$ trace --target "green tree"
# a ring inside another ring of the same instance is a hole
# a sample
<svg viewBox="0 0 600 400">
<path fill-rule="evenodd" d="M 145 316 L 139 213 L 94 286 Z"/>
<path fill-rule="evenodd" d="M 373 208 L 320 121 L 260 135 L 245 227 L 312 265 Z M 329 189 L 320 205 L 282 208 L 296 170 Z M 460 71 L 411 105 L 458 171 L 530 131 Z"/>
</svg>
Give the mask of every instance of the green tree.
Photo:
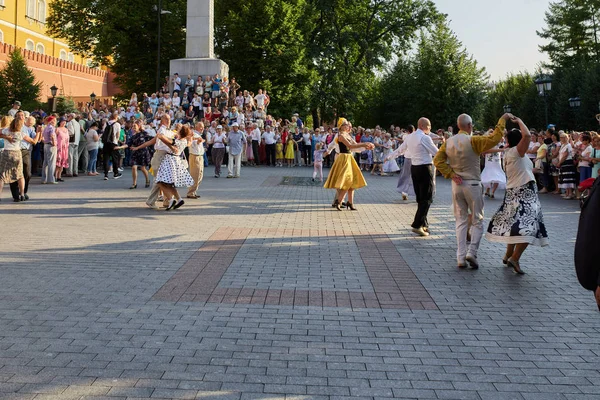
<svg viewBox="0 0 600 400">
<path fill-rule="evenodd" d="M 21 49 L 16 48 L 9 54 L 9 59 L 4 68 L 0 72 L 0 112 L 8 110 L 16 100 L 22 102 L 22 109 L 31 110 L 39 106 L 38 100 L 41 90 L 41 84 L 35 81 L 35 77 L 32 71 L 27 66 L 26 62 L 21 53 Z"/>
<path fill-rule="evenodd" d="M 435 127 L 443 127 L 454 124 L 458 115 L 467 112 L 477 121 L 481 118 L 488 78 L 484 68 L 480 67 L 444 21 L 439 21 L 430 32 L 422 31 L 416 50 L 412 55 L 401 55 L 393 70 L 382 79 L 381 102 L 382 123 L 404 126 L 416 123 L 420 117 L 427 116 Z"/>
<path fill-rule="evenodd" d="M 117 75 L 116 81 L 125 93 L 155 90 L 158 40 L 158 15 L 156 2 L 150 2 L 142 0 L 56 0 L 51 3 L 48 21 L 48 30 L 51 35 L 65 39 L 74 52 L 111 68 Z M 162 24 L 161 37 L 161 82 L 169 72 L 169 60 L 183 57 L 185 53 L 186 0 L 162 0 L 162 8 L 172 13 L 161 17 Z"/>
<path fill-rule="evenodd" d="M 309 8 L 304 16 L 309 22 L 305 27 L 311 68 L 316 73 L 311 104 L 312 108 L 319 111 L 327 120 L 337 115 L 348 114 L 366 99 L 365 95 L 370 91 L 369 85 L 373 82 L 377 73 L 381 72 L 394 55 L 409 49 L 420 26 L 426 26 L 441 17 L 432 1 L 428 0 L 308 0 Z"/>
<path fill-rule="evenodd" d="M 302 29 L 304 14 L 306 7 L 306 0 L 257 0 L 249 2 L 232 0 L 230 1 L 216 1 L 215 6 L 215 23 L 216 51 L 221 59 L 228 63 L 231 77 L 235 77 L 242 87 L 256 92 L 259 88 L 267 90 L 272 99 L 269 111 L 277 115 L 284 115 L 295 111 L 302 112 L 307 111 L 311 78 L 306 57 L 306 42 Z"/>
<path fill-rule="evenodd" d="M 77 112 L 77 108 L 74 101 L 72 97 L 68 97 L 60 96 L 56 98 L 57 103 L 56 108 L 56 112 L 60 115 L 67 113 Z"/>
<path fill-rule="evenodd" d="M 510 105 L 513 113 L 523 119 L 530 128 L 541 127 L 545 124 L 544 117 L 543 100 L 539 96 L 534 81 L 534 77 L 528 73 L 518 73 L 520 74 L 509 75 L 504 79 L 493 84 L 492 88 L 488 92 L 482 120 L 484 127 L 493 127 L 497 122 L 499 116 L 503 114 L 505 105 Z"/>
<path fill-rule="evenodd" d="M 550 67 L 555 68 L 576 63 L 592 61 L 600 63 L 600 27 L 598 22 L 600 7 L 600 0 L 563 0 L 551 3 L 545 17 L 547 27 L 536 33 L 542 38 L 549 42 L 540 46 L 540 50 L 548 54 L 551 62 Z"/>
</svg>

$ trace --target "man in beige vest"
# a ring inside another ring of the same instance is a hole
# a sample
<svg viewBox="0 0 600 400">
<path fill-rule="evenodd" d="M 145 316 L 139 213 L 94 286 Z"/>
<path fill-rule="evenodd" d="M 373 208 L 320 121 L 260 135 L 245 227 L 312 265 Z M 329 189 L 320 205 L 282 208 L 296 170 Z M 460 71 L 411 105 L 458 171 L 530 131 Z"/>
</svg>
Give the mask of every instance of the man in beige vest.
<svg viewBox="0 0 600 400">
<path fill-rule="evenodd" d="M 203 179 L 204 169 L 204 157 L 205 151 L 204 144 L 205 140 L 201 137 L 204 130 L 204 124 L 201 122 L 197 122 L 193 131 L 193 137 L 189 152 L 189 170 L 190 174 L 194 180 L 194 185 L 188 188 L 187 198 L 196 199 L 201 198 L 197 193 L 198 187 Z"/>
<path fill-rule="evenodd" d="M 458 118 L 459 133 L 451 137 L 442 145 L 434 159 L 434 164 L 444 177 L 452 180 L 453 209 L 456 220 L 457 252 L 458 268 L 466 268 L 468 262 L 472 269 L 478 269 L 477 253 L 483 233 L 484 206 L 483 189 L 481 182 L 480 154 L 493 148 L 502 140 L 505 130 L 506 121 L 511 118 L 512 114 L 504 114 L 500 119 L 492 136 L 471 136 L 473 129 L 472 118 L 466 114 L 461 114 Z M 471 242 L 467 250 L 467 236 L 469 221 L 469 210 L 472 215 Z"/>
</svg>

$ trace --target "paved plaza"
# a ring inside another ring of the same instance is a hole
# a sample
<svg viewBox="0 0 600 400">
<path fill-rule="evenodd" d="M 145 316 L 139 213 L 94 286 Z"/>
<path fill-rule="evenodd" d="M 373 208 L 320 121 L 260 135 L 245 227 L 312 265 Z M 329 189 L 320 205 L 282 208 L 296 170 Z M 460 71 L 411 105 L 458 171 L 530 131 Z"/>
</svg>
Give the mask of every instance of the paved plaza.
<svg viewBox="0 0 600 400">
<path fill-rule="evenodd" d="M 397 178 L 366 176 L 369 186 L 357 192 L 357 212 L 337 212 L 330 207 L 334 193 L 300 179 L 312 176 L 312 168 L 243 168 L 241 179 L 213 179 L 210 166 L 200 190 L 201 200 L 188 200 L 182 209 L 170 212 L 152 210 L 143 205 L 148 189 L 130 190 L 129 169 L 121 180 L 103 181 L 101 177 L 79 177 L 58 185 L 39 185 L 39 177 L 32 180 L 29 203 L 12 204 L 5 189 L 0 207 L 0 321 L 0 399 L 297 399 L 448 399 L 507 400 L 600 399 L 600 318 L 592 295 L 577 284 L 573 263 L 573 248 L 579 214 L 577 203 L 548 195 L 541 197 L 552 246 L 528 249 L 521 263 L 527 274 L 519 277 L 500 263 L 505 248 L 482 240 L 479 270 L 457 270 L 455 260 L 455 242 L 449 183 L 438 177 L 437 196 L 430 212 L 431 238 L 416 238 L 408 229 L 416 208 L 414 201 L 403 202 L 395 189 Z M 486 222 L 502 201 L 487 199 Z"/>
</svg>

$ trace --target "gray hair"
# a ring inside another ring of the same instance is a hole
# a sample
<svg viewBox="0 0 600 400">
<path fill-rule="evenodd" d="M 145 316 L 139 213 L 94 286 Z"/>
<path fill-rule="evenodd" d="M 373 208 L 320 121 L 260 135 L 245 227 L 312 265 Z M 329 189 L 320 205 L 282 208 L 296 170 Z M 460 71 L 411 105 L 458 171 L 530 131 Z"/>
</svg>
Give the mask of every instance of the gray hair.
<svg viewBox="0 0 600 400">
<path fill-rule="evenodd" d="M 471 116 L 470 116 L 467 114 L 461 114 L 457 119 L 457 124 L 459 127 L 460 128 L 473 123 Z"/>
</svg>

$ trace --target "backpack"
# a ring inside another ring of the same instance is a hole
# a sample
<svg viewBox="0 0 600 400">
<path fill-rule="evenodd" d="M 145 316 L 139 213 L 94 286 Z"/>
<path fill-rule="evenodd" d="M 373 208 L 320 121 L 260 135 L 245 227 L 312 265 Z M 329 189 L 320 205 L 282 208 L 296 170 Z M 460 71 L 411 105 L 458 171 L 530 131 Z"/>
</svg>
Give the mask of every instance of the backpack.
<svg viewBox="0 0 600 400">
<path fill-rule="evenodd" d="M 111 142 L 113 131 L 113 124 L 107 123 L 107 124 L 102 134 L 101 138 L 101 142 L 104 144 Z"/>
</svg>

